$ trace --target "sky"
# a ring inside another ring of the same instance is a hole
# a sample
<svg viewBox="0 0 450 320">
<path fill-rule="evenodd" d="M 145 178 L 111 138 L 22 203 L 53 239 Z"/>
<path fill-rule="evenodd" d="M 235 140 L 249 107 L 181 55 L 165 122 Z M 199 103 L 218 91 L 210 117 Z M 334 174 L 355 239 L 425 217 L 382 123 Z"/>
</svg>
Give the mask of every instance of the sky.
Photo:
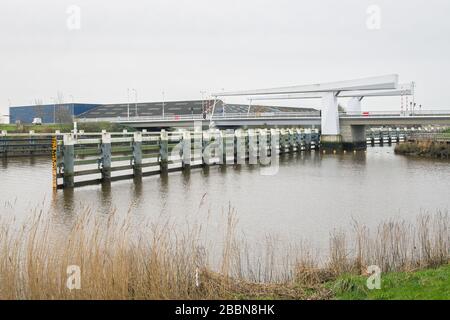
<svg viewBox="0 0 450 320">
<path fill-rule="evenodd" d="M 109 1 L 103 0 L 1 0 L 0 8 L 0 114 L 8 114 L 8 105 L 29 105 L 40 99 L 43 103 L 51 103 L 58 94 L 67 102 L 112 103 L 128 101 L 127 88 L 134 88 L 130 98 L 141 102 L 166 100 L 199 99 L 204 95 L 218 91 L 253 89 L 327 82 L 396 73 L 400 75 L 400 82 L 416 81 L 415 101 L 426 109 L 443 109 L 450 106 L 450 91 L 447 86 L 450 69 L 450 0 L 372 0 L 272 0 L 150 0 Z M 400 110 L 401 97 L 391 98 L 372 98 L 362 102 L 365 110 Z M 318 106 L 319 100 L 305 101 L 270 101 L 265 104 Z M 246 102 L 235 98 L 229 102 Z"/>
</svg>

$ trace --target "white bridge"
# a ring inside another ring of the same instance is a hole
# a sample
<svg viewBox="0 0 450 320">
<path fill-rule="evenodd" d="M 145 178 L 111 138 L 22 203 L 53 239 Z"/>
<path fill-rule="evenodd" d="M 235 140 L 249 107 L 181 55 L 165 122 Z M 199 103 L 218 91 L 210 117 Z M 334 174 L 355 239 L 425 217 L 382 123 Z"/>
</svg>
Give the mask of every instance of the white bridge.
<svg viewBox="0 0 450 320">
<path fill-rule="evenodd" d="M 398 75 L 386 75 L 377 77 L 320 84 L 294 86 L 252 90 L 214 93 L 212 95 L 216 101 L 222 97 L 240 96 L 245 97 L 249 100 L 249 112 L 236 114 L 214 112 L 215 102 L 211 115 L 197 115 L 157 117 L 114 118 L 108 120 L 125 124 L 138 128 L 165 127 L 182 127 L 193 126 L 193 122 L 201 122 L 203 126 L 228 127 L 251 127 L 312 126 L 320 129 L 322 147 L 336 149 L 343 148 L 365 148 L 366 142 L 366 126 L 399 126 L 450 125 L 450 111 L 438 111 L 412 110 L 396 112 L 392 111 L 370 111 L 362 112 L 361 103 L 364 98 L 370 98 L 388 96 L 408 96 L 414 94 L 414 83 L 398 84 Z M 253 101 L 274 100 L 301 100 L 304 99 L 320 99 L 322 108 L 317 112 L 250 113 L 250 106 Z M 351 98 L 343 113 L 339 111 L 338 98 Z"/>
</svg>

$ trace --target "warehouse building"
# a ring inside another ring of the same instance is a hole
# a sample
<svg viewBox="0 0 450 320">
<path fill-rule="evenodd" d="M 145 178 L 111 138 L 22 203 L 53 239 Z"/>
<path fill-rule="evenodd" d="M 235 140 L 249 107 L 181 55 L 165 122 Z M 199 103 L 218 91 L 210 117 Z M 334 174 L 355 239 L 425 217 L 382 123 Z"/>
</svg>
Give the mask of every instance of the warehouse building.
<svg viewBox="0 0 450 320">
<path fill-rule="evenodd" d="M 4 115 L 0 115 L 0 124 L 8 124 L 9 122 L 9 116 Z"/>
<path fill-rule="evenodd" d="M 45 105 L 23 106 L 10 107 L 9 111 L 10 115 L 9 123 L 13 124 L 18 123 L 32 123 L 35 118 L 40 118 L 43 123 L 67 123 L 72 122 L 74 118 L 100 105 L 98 104 L 66 103 L 68 104 L 51 104 Z"/>
<path fill-rule="evenodd" d="M 275 106 L 251 105 L 249 111 L 249 105 L 239 104 L 228 104 L 220 100 L 215 101 L 211 99 L 209 100 L 175 101 L 161 102 L 139 103 L 103 104 L 84 104 L 76 103 L 43 105 L 10 107 L 10 123 L 32 123 L 35 118 L 40 118 L 43 123 L 69 123 L 76 119 L 96 119 L 103 120 L 133 117 L 162 117 L 211 114 L 215 102 L 214 111 L 216 115 L 236 113 L 267 113 L 290 112 L 302 112 L 315 111 L 315 109 L 307 108 L 298 108 Z"/>
<path fill-rule="evenodd" d="M 101 105 L 89 110 L 81 114 L 76 118 L 85 119 L 117 118 L 138 117 L 161 117 L 199 115 L 205 113 L 209 114 L 213 111 L 214 100 L 194 100 L 190 101 L 172 101 L 164 102 L 115 104 Z M 239 104 L 229 104 L 225 103 L 221 100 L 217 100 L 214 110 L 215 114 L 246 113 L 248 112 L 253 113 L 301 112 L 316 111 L 315 109 L 307 108 L 299 108 L 255 105 L 251 105 L 249 111 L 249 105 Z"/>
</svg>

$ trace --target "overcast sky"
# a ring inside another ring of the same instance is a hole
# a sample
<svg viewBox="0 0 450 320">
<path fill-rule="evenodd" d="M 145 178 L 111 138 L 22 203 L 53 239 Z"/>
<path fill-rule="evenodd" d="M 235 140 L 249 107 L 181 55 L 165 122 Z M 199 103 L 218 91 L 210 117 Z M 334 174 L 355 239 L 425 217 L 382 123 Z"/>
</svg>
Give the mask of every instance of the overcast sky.
<svg viewBox="0 0 450 320">
<path fill-rule="evenodd" d="M 220 0 L 136 0 L 122 1 L 92 0 L 0 0 L 0 114 L 8 113 L 8 105 L 31 105 L 38 98 L 49 104 L 58 91 L 63 93 L 66 101 L 71 103 L 73 95 L 75 102 L 110 103 L 127 101 L 127 88 L 136 88 L 139 101 L 160 101 L 164 90 L 166 100 L 185 99 L 199 99 L 202 91 L 249 89 L 332 81 L 395 73 L 400 74 L 400 82 L 417 81 L 416 101 L 431 109 L 450 107 L 450 91 L 447 84 L 450 68 L 450 0 L 399 0 L 393 1 L 337 0 Z M 400 99 L 373 98 L 364 102 L 364 108 L 400 108 Z M 76 10 L 67 12 L 72 4 L 80 8 L 80 28 L 77 29 Z M 287 104 L 317 105 L 319 101 L 297 102 L 291 101 Z M 373 5 L 380 9 L 379 19 L 374 11 L 366 12 Z"/>
</svg>

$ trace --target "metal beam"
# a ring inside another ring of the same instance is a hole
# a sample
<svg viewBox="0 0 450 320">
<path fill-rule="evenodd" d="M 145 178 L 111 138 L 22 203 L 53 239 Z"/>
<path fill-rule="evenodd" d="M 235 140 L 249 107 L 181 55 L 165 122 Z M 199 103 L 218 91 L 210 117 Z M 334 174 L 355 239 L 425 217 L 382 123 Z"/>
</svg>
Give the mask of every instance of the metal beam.
<svg viewBox="0 0 450 320">
<path fill-rule="evenodd" d="M 394 74 L 382 76 L 365 78 L 361 79 L 342 81 L 319 84 L 292 86 L 265 89 L 241 91 L 236 91 L 215 93 L 211 96 L 221 97 L 228 96 L 242 96 L 257 95 L 280 94 L 298 93 L 329 92 L 345 91 L 364 90 L 379 90 L 396 89 L 398 82 L 398 75 Z"/>
<path fill-rule="evenodd" d="M 347 98 L 354 97 L 376 97 L 391 96 L 412 95 L 413 90 L 412 88 L 412 84 L 408 83 L 399 85 L 398 89 L 386 90 L 365 90 L 345 91 L 339 92 L 336 97 L 343 97 Z M 323 93 L 299 93 L 297 94 L 287 94 L 269 95 L 251 96 L 247 98 L 250 100 L 289 100 L 312 99 L 318 99 L 323 97 Z"/>
</svg>

